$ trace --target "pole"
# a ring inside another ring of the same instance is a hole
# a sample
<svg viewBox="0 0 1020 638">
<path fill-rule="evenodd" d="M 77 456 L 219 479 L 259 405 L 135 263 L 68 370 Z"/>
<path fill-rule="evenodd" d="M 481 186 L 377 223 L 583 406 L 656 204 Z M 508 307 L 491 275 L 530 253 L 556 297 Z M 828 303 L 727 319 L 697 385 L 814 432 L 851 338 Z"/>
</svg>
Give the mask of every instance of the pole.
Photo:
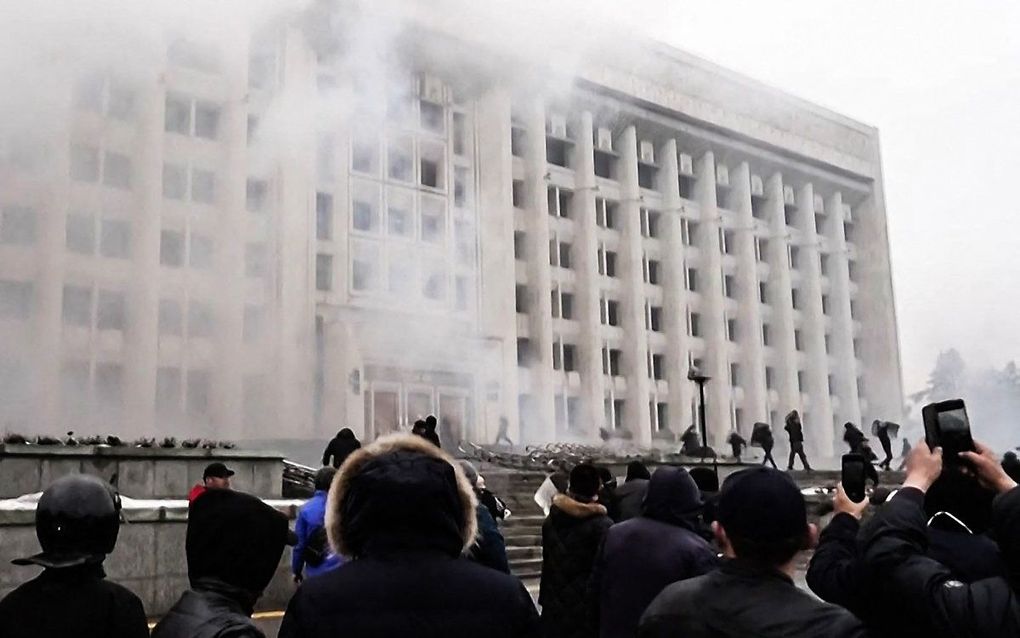
<svg viewBox="0 0 1020 638">
<path fill-rule="evenodd" d="M 702 461 L 704 461 L 707 445 L 707 432 L 705 406 L 705 395 L 704 391 L 705 379 L 699 379 L 697 382 L 699 389 L 699 398 L 700 406 L 699 415 L 702 450 Z"/>
</svg>

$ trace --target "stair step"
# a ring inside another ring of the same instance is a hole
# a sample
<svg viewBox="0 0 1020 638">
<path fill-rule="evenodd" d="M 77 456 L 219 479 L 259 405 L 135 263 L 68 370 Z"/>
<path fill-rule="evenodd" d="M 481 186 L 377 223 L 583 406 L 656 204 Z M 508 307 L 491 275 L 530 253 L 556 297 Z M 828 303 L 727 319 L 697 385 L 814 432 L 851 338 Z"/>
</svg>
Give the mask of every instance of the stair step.
<svg viewBox="0 0 1020 638">
<path fill-rule="evenodd" d="M 510 561 L 511 569 L 515 574 L 528 573 L 533 573 L 540 574 L 542 562 L 542 558 L 531 558 L 527 559 L 523 559 Z"/>
<path fill-rule="evenodd" d="M 506 548 L 508 559 L 512 562 L 529 559 L 537 558 L 541 559 L 542 555 L 542 548 L 539 546 L 509 546 Z"/>
<path fill-rule="evenodd" d="M 540 534 L 536 535 L 504 535 L 506 546 L 524 547 L 541 546 L 542 542 L 542 538 Z"/>
</svg>

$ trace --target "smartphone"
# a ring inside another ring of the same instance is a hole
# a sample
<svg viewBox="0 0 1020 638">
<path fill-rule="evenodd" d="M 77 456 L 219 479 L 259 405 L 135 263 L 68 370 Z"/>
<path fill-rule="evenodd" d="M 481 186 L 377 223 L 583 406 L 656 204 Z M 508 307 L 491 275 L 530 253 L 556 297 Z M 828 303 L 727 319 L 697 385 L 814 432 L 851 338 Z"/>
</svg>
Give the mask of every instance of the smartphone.
<svg viewBox="0 0 1020 638">
<path fill-rule="evenodd" d="M 856 454 L 847 454 L 842 457 L 841 482 L 844 490 L 850 499 L 856 503 L 862 503 L 866 497 L 865 490 L 865 466 L 866 462 L 863 456 Z"/>
<path fill-rule="evenodd" d="M 925 430 L 926 441 L 931 449 L 941 446 L 943 450 L 943 462 L 949 464 L 958 464 L 962 461 L 959 456 L 960 451 L 975 451 L 972 435 L 964 401 L 960 399 L 954 399 L 925 405 L 922 409 L 922 414 Z"/>
</svg>

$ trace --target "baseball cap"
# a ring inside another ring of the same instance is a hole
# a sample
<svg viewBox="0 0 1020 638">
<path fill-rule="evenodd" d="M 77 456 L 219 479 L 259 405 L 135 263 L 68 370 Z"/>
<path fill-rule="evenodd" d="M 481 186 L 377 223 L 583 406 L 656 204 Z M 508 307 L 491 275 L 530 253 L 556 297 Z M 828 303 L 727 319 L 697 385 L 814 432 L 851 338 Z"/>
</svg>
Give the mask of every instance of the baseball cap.
<svg viewBox="0 0 1020 638">
<path fill-rule="evenodd" d="M 203 479 L 211 477 L 220 478 L 228 478 L 234 475 L 236 473 L 225 466 L 223 462 L 215 462 L 206 466 L 203 475 Z"/>
<path fill-rule="evenodd" d="M 785 473 L 774 469 L 758 467 L 740 471 L 729 476 L 722 485 L 716 509 L 716 518 L 730 536 L 762 542 L 778 541 L 792 538 L 804 533 L 808 525 L 805 500 L 795 482 Z"/>
</svg>

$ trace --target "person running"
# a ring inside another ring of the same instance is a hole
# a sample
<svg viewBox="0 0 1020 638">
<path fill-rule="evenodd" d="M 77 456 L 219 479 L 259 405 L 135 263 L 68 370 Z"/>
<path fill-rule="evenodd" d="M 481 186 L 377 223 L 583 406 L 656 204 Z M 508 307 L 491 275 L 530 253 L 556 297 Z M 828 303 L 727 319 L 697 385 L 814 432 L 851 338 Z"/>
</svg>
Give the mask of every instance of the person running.
<svg viewBox="0 0 1020 638">
<path fill-rule="evenodd" d="M 793 470 L 795 456 L 799 456 L 804 470 L 811 471 L 811 467 L 807 459 L 804 448 L 804 440 L 803 427 L 800 416 L 797 410 L 792 410 L 787 416 L 785 422 L 785 429 L 788 433 L 790 444 L 790 453 L 788 463 L 788 470 Z"/>
</svg>

